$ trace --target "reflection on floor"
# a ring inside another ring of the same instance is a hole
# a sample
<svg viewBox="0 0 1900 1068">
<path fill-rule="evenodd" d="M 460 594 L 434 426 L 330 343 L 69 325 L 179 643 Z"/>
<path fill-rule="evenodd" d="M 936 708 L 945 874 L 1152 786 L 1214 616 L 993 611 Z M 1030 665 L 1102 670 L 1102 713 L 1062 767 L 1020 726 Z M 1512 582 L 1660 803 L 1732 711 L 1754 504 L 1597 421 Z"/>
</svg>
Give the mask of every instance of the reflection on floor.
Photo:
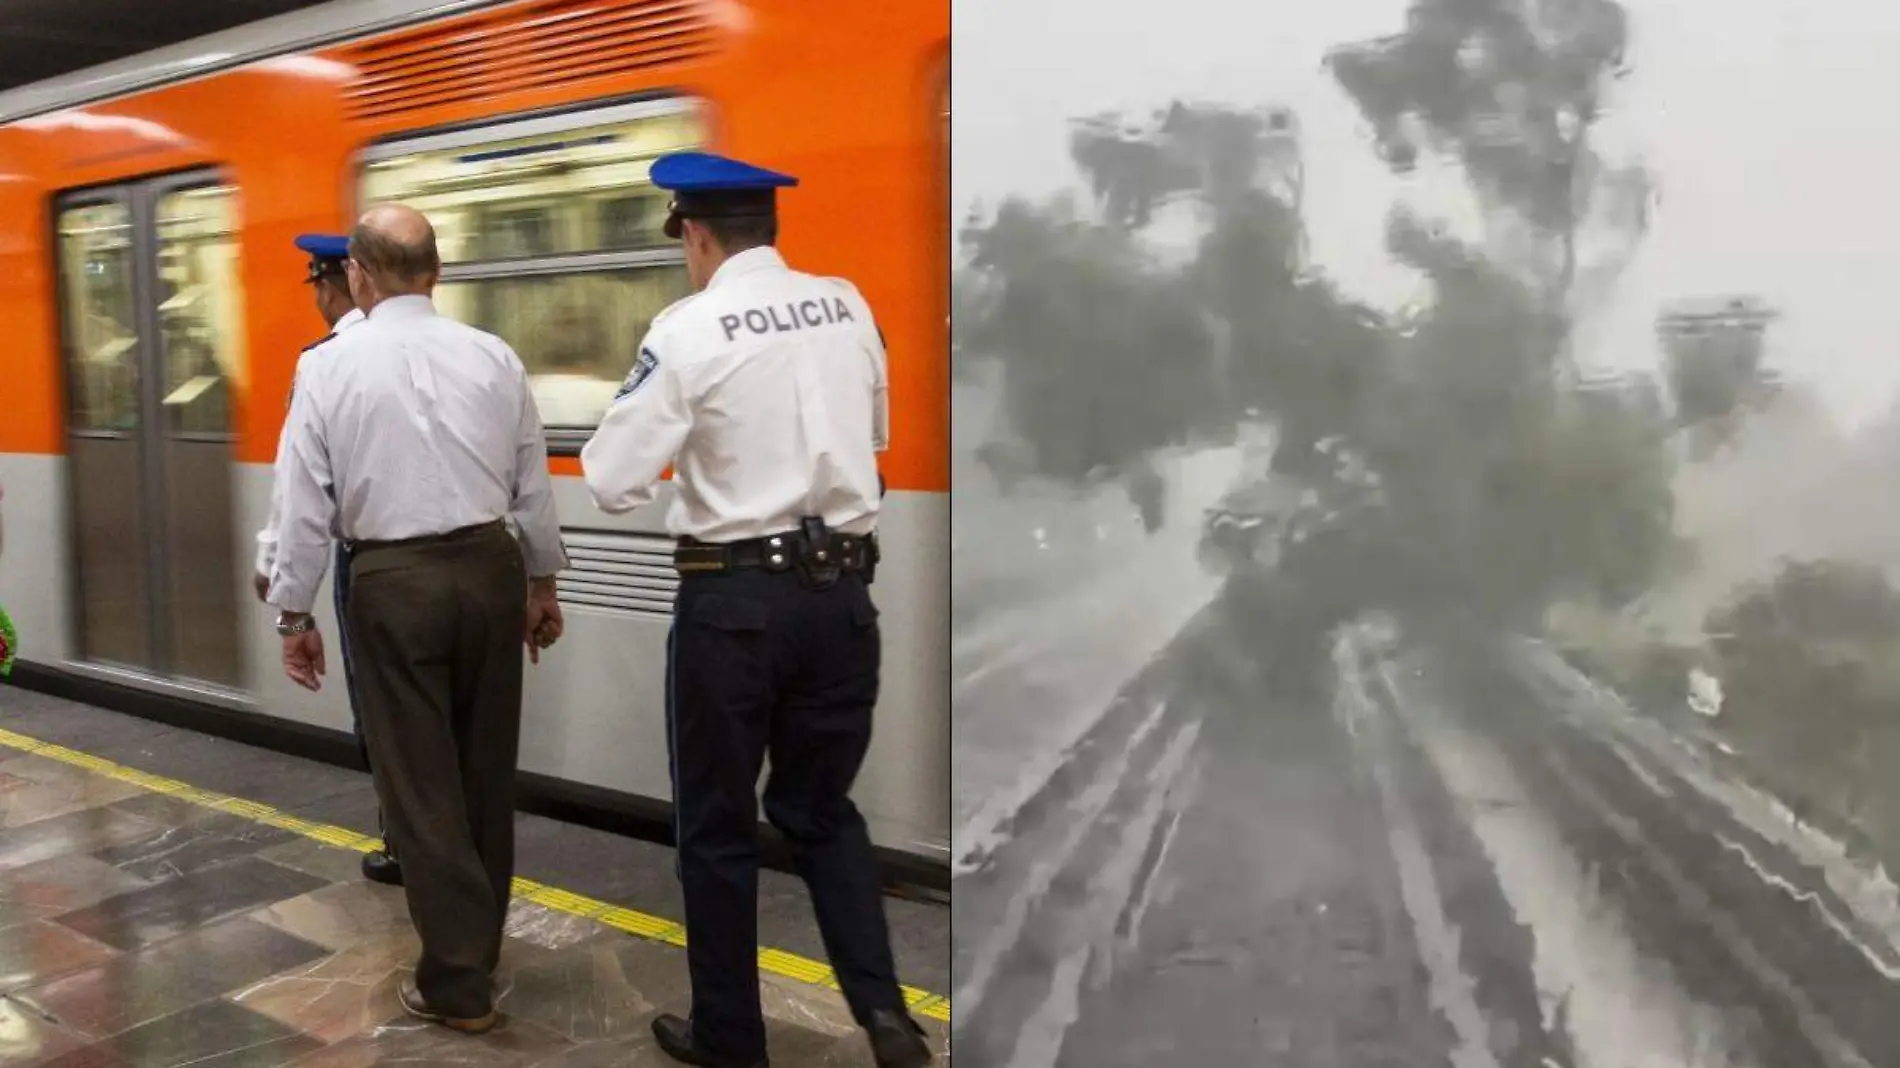
<svg viewBox="0 0 1900 1068">
<path fill-rule="evenodd" d="M 195 1068 L 343 1068 L 387 1064 L 630 1068 L 671 1064 L 653 1045 L 647 1023 L 657 1011 L 686 1011 L 684 951 L 530 901 L 515 900 L 497 983 L 504 1025 L 484 1037 L 466 1037 L 406 1018 L 395 999 L 396 982 L 414 962 L 418 947 L 401 891 L 362 880 L 357 852 L 58 760 L 0 745 L 0 1065 L 72 1068 L 191 1065 Z M 869 1052 L 838 995 L 819 986 L 769 973 L 763 977 L 773 1063 L 782 1067 L 870 1065 Z M 922 1017 L 939 1052 L 946 1043 L 946 1024 Z"/>
</svg>

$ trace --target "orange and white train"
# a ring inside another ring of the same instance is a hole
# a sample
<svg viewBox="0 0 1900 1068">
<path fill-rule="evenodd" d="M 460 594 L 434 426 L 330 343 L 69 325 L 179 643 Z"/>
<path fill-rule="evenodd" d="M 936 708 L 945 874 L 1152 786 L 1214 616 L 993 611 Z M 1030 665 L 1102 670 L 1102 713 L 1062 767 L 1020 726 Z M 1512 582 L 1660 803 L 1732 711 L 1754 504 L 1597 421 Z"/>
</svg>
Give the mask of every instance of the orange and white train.
<svg viewBox="0 0 1900 1068">
<path fill-rule="evenodd" d="M 578 449 L 629 367 L 651 316 L 686 290 L 682 254 L 660 233 L 667 197 L 646 180 L 650 160 L 698 146 L 799 175 L 803 184 L 782 198 L 782 248 L 798 268 L 854 279 L 877 313 L 889 345 L 893 431 L 877 597 L 886 624 L 885 685 L 858 797 L 880 846 L 925 873 L 945 869 L 948 849 L 948 0 L 340 0 L 0 95 L 0 475 L 8 513 L 0 595 L 21 636 L 15 681 L 256 741 L 347 761 L 349 715 L 339 678 L 312 696 L 284 679 L 269 614 L 249 589 L 295 357 L 323 332 L 293 239 L 302 232 L 344 232 L 367 204 L 396 199 L 425 210 L 437 227 L 445 265 L 438 306 L 513 343 L 530 370 L 548 434 L 559 511 L 574 567 L 560 578 L 570 624 L 564 642 L 530 674 L 521 752 L 525 799 L 547 810 L 664 824 L 668 779 L 660 682 L 674 579 L 660 502 L 623 518 L 598 513 L 579 478 Z"/>
</svg>

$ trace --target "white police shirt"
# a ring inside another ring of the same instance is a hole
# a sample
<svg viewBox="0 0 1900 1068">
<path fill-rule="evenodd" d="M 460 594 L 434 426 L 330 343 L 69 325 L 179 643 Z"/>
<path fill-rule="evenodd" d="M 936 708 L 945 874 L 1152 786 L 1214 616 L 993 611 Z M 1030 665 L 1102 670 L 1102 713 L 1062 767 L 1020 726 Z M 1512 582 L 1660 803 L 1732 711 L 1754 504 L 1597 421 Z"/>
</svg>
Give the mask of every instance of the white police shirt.
<svg viewBox="0 0 1900 1068">
<path fill-rule="evenodd" d="M 271 574 L 275 559 L 277 542 L 277 529 L 282 513 L 282 490 L 280 481 L 273 478 L 267 518 L 264 525 L 257 534 L 258 552 L 255 568 L 257 574 L 267 576 Z M 304 350 L 298 356 L 297 367 L 300 371 L 305 360 L 323 351 L 338 335 L 364 320 L 363 312 L 352 307 L 331 327 L 329 335 Z M 278 455 L 282 455 L 291 425 L 287 418 L 280 432 Z"/>
<path fill-rule="evenodd" d="M 518 532 L 530 576 L 550 577 L 568 565 L 552 497 L 543 429 L 520 357 L 501 339 L 437 314 L 428 296 L 402 296 L 380 303 L 361 324 L 328 343 L 323 359 L 300 363 L 289 422 L 275 473 L 285 502 L 277 530 L 278 550 L 267 601 L 282 610 L 309 611 L 329 559 L 332 524 L 348 540 L 391 541 L 440 534 L 507 517 Z"/>
<path fill-rule="evenodd" d="M 676 303 L 656 317 L 621 392 L 581 454 L 584 478 L 599 508 L 610 513 L 623 513 L 653 500 L 657 481 L 669 464 L 675 467 L 677 495 L 666 517 L 669 532 L 711 542 L 733 542 L 793 530 L 804 516 L 821 516 L 834 531 L 863 535 L 874 530 L 881 498 L 876 454 L 889 446 L 886 352 L 868 306 L 851 282 L 792 271 L 774 248 L 762 247 L 740 252 L 721 265 L 702 292 Z"/>
</svg>

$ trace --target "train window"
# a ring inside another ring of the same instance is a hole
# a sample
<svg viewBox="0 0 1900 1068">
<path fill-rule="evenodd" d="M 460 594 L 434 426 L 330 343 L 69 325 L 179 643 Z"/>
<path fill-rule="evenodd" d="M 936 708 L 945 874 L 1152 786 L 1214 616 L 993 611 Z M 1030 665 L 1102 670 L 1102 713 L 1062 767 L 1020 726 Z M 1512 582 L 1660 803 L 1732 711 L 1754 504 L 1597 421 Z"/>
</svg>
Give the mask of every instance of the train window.
<svg viewBox="0 0 1900 1068">
<path fill-rule="evenodd" d="M 667 196 L 647 183 L 647 168 L 656 157 L 701 144 L 698 125 L 690 111 L 677 105 L 653 109 L 631 120 L 523 137 L 506 138 L 505 127 L 489 131 L 502 139 L 419 150 L 372 160 L 365 169 L 364 188 L 366 202 L 400 200 L 426 213 L 435 227 L 444 264 L 661 247 L 669 245 L 660 231 Z"/>
<path fill-rule="evenodd" d="M 499 277 L 442 283 L 436 298 L 445 313 L 508 340 L 524 360 L 543 423 L 550 428 L 594 427 L 606 412 L 651 321 L 657 313 L 689 292 L 683 270 L 632 269 L 551 276 Z"/>
<path fill-rule="evenodd" d="M 241 375 L 243 336 L 239 321 L 243 296 L 237 261 L 236 190 L 227 186 L 185 188 L 165 195 L 157 204 L 159 319 L 163 361 L 163 407 L 166 431 L 176 435 L 224 435 L 231 424 L 231 383 Z"/>
<path fill-rule="evenodd" d="M 128 205 L 114 202 L 73 207 L 62 212 L 57 220 L 61 267 L 65 278 L 67 337 L 73 348 L 70 377 L 72 429 L 79 431 L 120 432 L 135 430 L 139 424 L 139 379 L 130 212 Z"/>
<path fill-rule="evenodd" d="M 435 227 L 446 271 L 436 299 L 443 312 L 497 334 L 516 348 L 529 372 L 542 418 L 556 444 L 578 444 L 598 422 L 626 374 L 653 315 L 689 291 L 681 250 L 661 233 L 668 197 L 648 182 L 647 169 L 659 155 L 703 145 L 703 123 L 689 101 L 665 99 L 378 145 L 366 160 L 362 183 L 364 205 L 397 200 L 423 211 Z"/>
</svg>

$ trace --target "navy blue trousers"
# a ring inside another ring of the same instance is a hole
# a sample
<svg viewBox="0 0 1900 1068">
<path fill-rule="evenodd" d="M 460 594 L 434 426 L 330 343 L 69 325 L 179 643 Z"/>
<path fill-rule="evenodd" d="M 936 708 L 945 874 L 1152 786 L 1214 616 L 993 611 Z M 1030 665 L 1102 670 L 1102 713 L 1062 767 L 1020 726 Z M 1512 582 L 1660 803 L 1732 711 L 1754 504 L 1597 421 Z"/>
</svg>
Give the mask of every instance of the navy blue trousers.
<svg viewBox="0 0 1900 1068">
<path fill-rule="evenodd" d="M 768 752 L 772 771 L 764 792 L 765 817 L 789 840 L 812 899 L 827 955 L 854 1016 L 863 1025 L 876 1010 L 904 1010 L 891 950 L 877 862 L 864 820 L 849 795 L 869 745 L 879 682 L 881 644 L 876 611 L 861 577 L 849 573 L 827 590 L 808 590 L 792 575 L 746 571 L 725 575 L 688 575 L 681 581 L 668 648 L 667 711 L 679 869 L 684 892 L 695 1043 L 710 1051 L 747 1059 L 765 1052 L 757 961 L 758 780 Z"/>
</svg>

